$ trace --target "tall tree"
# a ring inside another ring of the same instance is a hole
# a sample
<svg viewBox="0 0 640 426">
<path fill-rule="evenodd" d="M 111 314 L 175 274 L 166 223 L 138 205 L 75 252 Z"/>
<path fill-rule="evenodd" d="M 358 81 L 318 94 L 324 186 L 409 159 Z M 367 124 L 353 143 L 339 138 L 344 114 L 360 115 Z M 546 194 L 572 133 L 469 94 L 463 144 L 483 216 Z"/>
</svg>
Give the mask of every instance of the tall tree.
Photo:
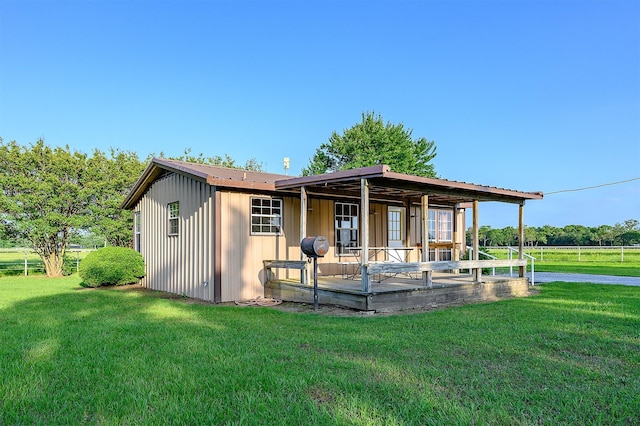
<svg viewBox="0 0 640 426">
<path fill-rule="evenodd" d="M 91 174 L 89 183 L 95 198 L 91 206 L 91 212 L 94 219 L 90 228 L 96 234 L 103 235 L 106 243 L 112 246 L 131 246 L 133 238 L 133 217 L 130 211 L 120 209 L 120 205 L 144 169 L 145 164 L 140 161 L 136 153 L 116 150 L 111 148 L 108 155 L 96 149 L 92 157 L 88 160 L 89 170 Z"/>
<path fill-rule="evenodd" d="M 0 223 L 5 233 L 15 238 L 23 238 L 43 260 L 47 276 L 61 276 L 64 255 L 70 236 L 78 229 L 89 227 L 91 222 L 90 207 L 94 201 L 92 178 L 86 155 L 75 151 L 71 151 L 68 146 L 64 148 L 53 148 L 46 146 L 41 139 L 29 147 L 21 146 L 14 141 L 5 144 L 0 137 Z"/>
<path fill-rule="evenodd" d="M 384 164 L 388 165 L 395 172 L 431 177 L 436 177 L 434 166 L 431 162 L 436 157 L 436 148 L 435 143 L 424 138 L 412 139 L 412 129 L 406 129 L 402 123 L 398 124 L 385 123 L 380 115 L 373 112 L 362 113 L 362 121 L 340 134 L 334 131 L 327 142 L 322 144 L 316 151 L 308 166 L 302 170 L 303 175 L 311 175 L 369 166 Z"/>
</svg>

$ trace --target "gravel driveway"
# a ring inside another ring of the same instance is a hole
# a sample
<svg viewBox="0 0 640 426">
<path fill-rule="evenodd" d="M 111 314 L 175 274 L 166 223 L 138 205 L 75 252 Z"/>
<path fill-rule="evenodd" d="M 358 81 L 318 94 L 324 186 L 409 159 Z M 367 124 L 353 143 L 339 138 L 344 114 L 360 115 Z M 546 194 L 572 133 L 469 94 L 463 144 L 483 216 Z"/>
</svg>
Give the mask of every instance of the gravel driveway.
<svg viewBox="0 0 640 426">
<path fill-rule="evenodd" d="M 543 272 L 535 272 L 535 284 L 557 281 L 572 282 L 582 282 L 602 284 L 613 284 L 633 286 L 640 286 L 640 277 L 629 277 L 619 276 L 597 275 L 587 274 L 565 273 Z M 527 276 L 531 279 L 531 274 L 527 272 Z"/>
</svg>

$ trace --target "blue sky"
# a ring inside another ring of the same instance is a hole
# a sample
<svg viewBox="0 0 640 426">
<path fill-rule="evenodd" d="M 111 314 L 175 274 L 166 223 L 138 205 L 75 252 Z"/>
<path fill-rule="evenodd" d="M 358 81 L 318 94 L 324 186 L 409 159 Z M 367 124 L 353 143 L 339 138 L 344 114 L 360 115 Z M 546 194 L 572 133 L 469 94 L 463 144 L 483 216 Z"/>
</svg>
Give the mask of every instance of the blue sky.
<svg viewBox="0 0 640 426">
<path fill-rule="evenodd" d="M 640 2 L 636 1 L 374 1 L 130 1 L 0 1 L 0 137 L 26 145 L 42 137 L 48 143 L 87 152 L 115 148 L 137 152 L 142 159 L 152 152 L 178 156 L 187 148 L 207 156 L 228 154 L 240 163 L 255 157 L 269 171 L 283 173 L 283 157 L 291 157 L 290 174 L 297 174 L 334 130 L 340 132 L 360 121 L 362 112 L 374 111 L 387 120 L 413 129 L 413 135 L 436 141 L 435 169 L 441 178 L 521 190 L 551 192 L 640 178 Z M 640 218 L 640 179 L 583 191 L 550 194 L 542 201 L 527 202 L 524 221 L 530 226 L 579 224 L 593 226 Z M 480 222 L 494 227 L 517 226 L 517 206 L 481 205 Z"/>
</svg>

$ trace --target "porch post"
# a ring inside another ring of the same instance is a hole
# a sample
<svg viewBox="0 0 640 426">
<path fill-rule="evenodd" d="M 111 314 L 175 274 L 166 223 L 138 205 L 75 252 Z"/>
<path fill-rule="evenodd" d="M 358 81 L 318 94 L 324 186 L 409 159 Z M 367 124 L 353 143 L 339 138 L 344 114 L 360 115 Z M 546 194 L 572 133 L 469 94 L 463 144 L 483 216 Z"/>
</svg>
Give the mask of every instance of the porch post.
<svg viewBox="0 0 640 426">
<path fill-rule="evenodd" d="M 367 293 L 371 291 L 368 273 L 368 267 L 369 235 L 369 184 L 367 179 L 361 177 L 361 242 L 362 251 L 361 253 L 362 269 L 361 273 L 362 287 L 362 292 Z"/>
<path fill-rule="evenodd" d="M 307 205 L 308 201 L 306 189 L 304 186 L 302 186 L 300 196 L 300 240 L 304 239 L 307 235 Z M 301 270 L 301 274 L 304 275 L 301 277 L 303 285 L 309 283 L 309 270 L 306 268 Z M 300 250 L 300 260 L 304 260 L 304 254 Z"/>
<path fill-rule="evenodd" d="M 478 200 L 474 200 L 473 203 L 472 230 L 473 261 L 479 261 L 479 225 L 478 212 L 479 204 Z M 473 268 L 473 280 L 478 283 L 482 281 L 481 280 L 482 268 Z"/>
<path fill-rule="evenodd" d="M 519 237 L 518 240 L 519 260 L 524 260 L 524 206 L 525 202 L 523 200 L 519 206 L 519 226 L 518 233 Z M 526 277 L 526 266 L 519 266 L 519 277 Z"/>
<path fill-rule="evenodd" d="M 428 226 L 428 195 L 424 194 L 421 198 L 421 230 L 422 248 L 422 252 L 421 261 L 424 263 L 429 262 L 429 249 Z M 432 271 L 423 272 L 423 281 L 426 286 L 430 288 L 432 287 Z"/>
<path fill-rule="evenodd" d="M 405 216 L 404 220 L 405 226 L 405 234 L 404 238 L 406 247 L 411 247 L 411 202 L 409 198 L 405 198 L 403 203 L 405 210 Z"/>
<path fill-rule="evenodd" d="M 458 240 L 459 236 L 458 218 L 459 212 L 458 205 L 456 204 L 453 209 L 452 232 L 452 239 L 453 243 L 452 250 L 452 261 L 458 261 L 459 259 Z M 459 273 L 459 270 L 453 270 L 452 272 L 455 274 Z"/>
</svg>

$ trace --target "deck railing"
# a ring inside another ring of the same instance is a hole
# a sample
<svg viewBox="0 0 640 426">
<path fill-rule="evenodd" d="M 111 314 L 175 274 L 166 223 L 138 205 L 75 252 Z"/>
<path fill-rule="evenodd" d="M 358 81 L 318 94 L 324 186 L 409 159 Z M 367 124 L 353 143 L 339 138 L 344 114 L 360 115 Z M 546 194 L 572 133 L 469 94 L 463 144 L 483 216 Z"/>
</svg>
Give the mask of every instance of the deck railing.
<svg viewBox="0 0 640 426">
<path fill-rule="evenodd" d="M 535 262 L 536 258 L 530 255 L 525 252 L 522 253 L 523 256 L 531 261 L 531 283 L 535 285 Z M 519 249 L 508 246 L 509 254 L 509 259 L 512 259 L 514 253 L 519 254 Z M 513 270 L 511 266 L 510 269 L 510 276 L 513 276 Z"/>
<path fill-rule="evenodd" d="M 423 273 L 423 278 L 424 282 L 427 287 L 432 287 L 432 273 L 435 271 L 440 271 L 468 269 L 474 272 L 477 276 L 479 280 L 483 268 L 509 267 L 526 267 L 527 263 L 526 259 L 494 259 L 490 260 L 473 260 L 451 261 L 423 262 L 412 262 L 408 263 L 386 262 L 372 263 L 364 266 L 363 269 L 367 271 L 363 278 L 363 291 L 370 291 L 370 275 L 382 274 Z"/>
<path fill-rule="evenodd" d="M 479 250 L 478 249 L 478 254 L 481 255 L 485 256 L 487 258 L 494 260 L 498 259 L 497 257 L 483 251 Z M 466 246 L 467 250 L 469 250 L 469 258 L 471 259 L 473 256 L 473 247 L 469 246 Z M 492 275 L 495 275 L 495 267 L 492 267 Z M 471 270 L 469 270 L 469 273 L 471 273 Z"/>
</svg>

